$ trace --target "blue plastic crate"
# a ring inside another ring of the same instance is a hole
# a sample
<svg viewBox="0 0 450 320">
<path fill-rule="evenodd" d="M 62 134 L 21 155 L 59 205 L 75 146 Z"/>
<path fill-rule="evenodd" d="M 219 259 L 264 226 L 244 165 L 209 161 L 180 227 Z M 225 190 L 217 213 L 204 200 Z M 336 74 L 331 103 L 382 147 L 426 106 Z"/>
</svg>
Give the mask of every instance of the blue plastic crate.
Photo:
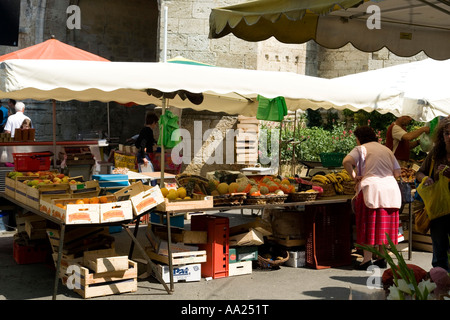
<svg viewBox="0 0 450 320">
<path fill-rule="evenodd" d="M 102 188 L 115 188 L 115 187 L 119 188 L 129 186 L 130 184 L 129 185 L 128 175 L 118 174 L 106 174 L 102 175 L 93 175 L 91 179 L 96 180 L 99 182 L 99 187 Z"/>
<path fill-rule="evenodd" d="M 175 216 L 170 218 L 170 225 L 173 227 L 177 227 L 184 228 L 184 215 L 178 215 L 180 216 Z M 156 223 L 161 224 L 161 223 L 160 215 L 154 212 L 151 212 L 150 217 L 150 222 L 152 223 Z M 162 224 L 167 225 L 167 221 L 166 217 L 163 218 L 163 222 Z"/>
</svg>

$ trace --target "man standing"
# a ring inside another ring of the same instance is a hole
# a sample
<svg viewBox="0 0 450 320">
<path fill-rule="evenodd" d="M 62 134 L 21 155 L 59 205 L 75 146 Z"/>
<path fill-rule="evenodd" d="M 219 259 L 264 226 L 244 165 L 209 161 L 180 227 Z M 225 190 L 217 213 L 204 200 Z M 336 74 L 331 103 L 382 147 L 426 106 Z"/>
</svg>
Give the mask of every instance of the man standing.
<svg viewBox="0 0 450 320">
<path fill-rule="evenodd" d="M 15 105 L 15 109 L 16 113 L 13 115 L 9 116 L 7 121 L 5 125 L 4 132 L 6 133 L 10 133 L 12 138 L 14 137 L 16 127 L 17 128 L 21 128 L 22 122 L 26 119 L 31 120 L 28 116 L 24 115 L 25 105 L 23 102 L 17 102 Z"/>
<path fill-rule="evenodd" d="M 8 118 L 11 113 L 9 108 L 2 105 L 0 107 L 0 133 L 4 132 L 4 128 Z M 9 100 L 8 102 L 8 106 L 10 104 Z"/>
<path fill-rule="evenodd" d="M 386 146 L 391 149 L 396 157 L 398 161 L 409 161 L 410 157 L 410 150 L 414 148 L 420 144 L 420 140 L 416 139 L 423 133 L 429 133 L 431 129 L 427 126 L 425 126 L 410 132 L 406 132 L 406 127 L 413 119 L 409 116 L 401 116 L 394 122 L 388 127 L 386 138 Z"/>
</svg>

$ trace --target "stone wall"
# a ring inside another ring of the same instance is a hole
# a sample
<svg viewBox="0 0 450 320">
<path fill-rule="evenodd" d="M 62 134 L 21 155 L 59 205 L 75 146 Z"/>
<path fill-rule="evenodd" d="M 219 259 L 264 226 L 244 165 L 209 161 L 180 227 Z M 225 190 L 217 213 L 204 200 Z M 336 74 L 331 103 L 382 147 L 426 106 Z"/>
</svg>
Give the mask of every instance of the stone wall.
<svg viewBox="0 0 450 320">
<path fill-rule="evenodd" d="M 137 0 L 124 1 L 118 0 L 74 1 L 64 0 L 21 0 L 19 47 L 0 46 L 0 55 L 20 49 L 25 48 L 49 39 L 53 36 L 60 41 L 101 56 L 113 61 L 158 61 L 159 14 L 157 1 Z M 80 133 L 87 136 L 95 132 L 108 133 L 107 104 L 95 101 L 87 103 L 75 101 L 56 103 L 57 117 L 56 135 L 58 140 L 75 140 Z M 121 142 L 139 132 L 139 128 L 143 125 L 145 112 L 153 106 L 146 106 L 129 108 L 110 102 L 110 128 L 112 137 L 118 137 Z M 32 118 L 36 131 L 36 139 L 42 141 L 49 141 L 53 140 L 52 113 L 52 101 L 41 101 L 25 100 L 26 108 L 26 114 Z M 66 12 L 68 5 L 79 4 L 81 16 L 81 29 L 70 29 L 66 27 L 66 21 L 69 16 Z M 6 100 L 1 103 L 6 106 Z"/>
</svg>

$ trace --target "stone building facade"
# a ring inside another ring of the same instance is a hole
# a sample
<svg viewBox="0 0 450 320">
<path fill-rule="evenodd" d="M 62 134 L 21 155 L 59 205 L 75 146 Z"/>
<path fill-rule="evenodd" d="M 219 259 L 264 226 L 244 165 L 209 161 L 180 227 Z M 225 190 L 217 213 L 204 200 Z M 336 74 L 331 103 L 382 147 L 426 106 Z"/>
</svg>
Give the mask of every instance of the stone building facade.
<svg viewBox="0 0 450 320">
<path fill-rule="evenodd" d="M 244 41 L 231 35 L 218 39 L 209 39 L 209 15 L 212 8 L 240 3 L 240 0 L 213 1 L 209 0 L 126 0 L 21 0 L 19 47 L 8 47 L 0 46 L 0 55 L 36 44 L 49 39 L 52 35 L 61 41 L 106 58 L 112 61 L 126 61 L 155 62 L 179 56 L 223 67 L 278 71 L 286 71 L 315 76 L 329 78 L 365 71 L 408 61 L 426 58 L 423 54 L 409 58 L 399 58 L 384 49 L 374 53 L 361 52 L 353 48 L 350 44 L 340 49 L 330 50 L 323 48 L 312 42 L 301 44 L 283 44 L 273 39 L 254 43 Z M 143 124 L 146 111 L 153 110 L 154 106 L 125 107 L 112 102 L 108 104 L 96 101 L 86 103 L 72 101 L 68 102 L 57 102 L 57 140 L 73 140 L 81 133 L 87 136 L 99 133 L 103 135 L 110 132 L 111 137 L 116 137 L 122 143 L 128 138 L 137 133 Z M 33 119 L 36 129 L 37 140 L 52 140 L 52 118 L 50 101 L 38 101 L 26 100 L 27 114 Z M 213 127 L 223 119 L 229 126 L 235 126 L 237 116 L 222 114 L 202 113 L 184 109 L 181 114 L 181 127 L 193 129 L 193 120 L 203 119 L 203 128 Z M 81 20 L 80 29 L 69 29 L 66 22 L 73 14 L 66 9 L 72 5 L 78 6 Z M 201 165 L 188 169 L 194 172 L 205 170 Z M 164 16 L 167 6 L 167 31 Z M 108 127 L 108 109 L 110 122 Z"/>
</svg>

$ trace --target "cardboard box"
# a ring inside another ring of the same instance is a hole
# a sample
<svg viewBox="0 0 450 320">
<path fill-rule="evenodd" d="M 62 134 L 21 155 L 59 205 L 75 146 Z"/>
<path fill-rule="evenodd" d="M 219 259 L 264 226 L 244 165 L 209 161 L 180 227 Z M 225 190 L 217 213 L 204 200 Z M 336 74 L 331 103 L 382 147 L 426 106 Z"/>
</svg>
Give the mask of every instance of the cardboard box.
<svg viewBox="0 0 450 320">
<path fill-rule="evenodd" d="M 284 264 L 284 265 L 295 268 L 304 267 L 306 263 L 306 255 L 305 251 L 289 251 L 289 258 Z"/>
<path fill-rule="evenodd" d="M 239 246 L 237 247 L 230 247 L 229 250 L 229 263 L 235 263 L 243 261 L 250 261 L 257 260 L 258 258 L 258 247 L 256 246 Z"/>
<path fill-rule="evenodd" d="M 254 229 L 250 229 L 249 231 L 245 233 L 232 236 L 229 237 L 229 245 L 232 246 L 248 246 L 261 245 L 264 243 L 264 239 L 262 233 Z"/>
<path fill-rule="evenodd" d="M 131 220 L 133 217 L 133 210 L 132 205 L 130 199 L 125 201 L 118 201 L 110 203 L 105 203 L 99 204 L 100 218 L 100 223 L 106 223 L 127 220 Z"/>
<path fill-rule="evenodd" d="M 247 232 L 251 229 L 253 229 L 259 232 L 264 236 L 267 236 L 272 235 L 272 224 L 258 217 L 257 218 L 250 222 L 232 227 L 229 228 L 230 235 L 234 235 Z"/>
<path fill-rule="evenodd" d="M 158 185 L 153 187 L 144 185 L 141 181 L 139 181 L 114 193 L 114 194 L 118 200 L 131 200 L 133 211 L 135 215 L 139 215 L 155 207 L 160 203 L 164 202 L 164 198 L 160 189 Z"/>
<path fill-rule="evenodd" d="M 252 261 L 242 261 L 240 262 L 229 264 L 229 276 L 236 276 L 240 275 L 251 274 L 252 272 Z"/>
<path fill-rule="evenodd" d="M 185 282 L 192 282 L 201 280 L 201 264 L 190 264 L 188 265 L 178 266 L 173 268 L 173 281 L 176 282 L 184 281 Z M 170 282 L 169 266 L 157 264 L 158 270 L 162 278 L 166 283 Z"/>
</svg>

